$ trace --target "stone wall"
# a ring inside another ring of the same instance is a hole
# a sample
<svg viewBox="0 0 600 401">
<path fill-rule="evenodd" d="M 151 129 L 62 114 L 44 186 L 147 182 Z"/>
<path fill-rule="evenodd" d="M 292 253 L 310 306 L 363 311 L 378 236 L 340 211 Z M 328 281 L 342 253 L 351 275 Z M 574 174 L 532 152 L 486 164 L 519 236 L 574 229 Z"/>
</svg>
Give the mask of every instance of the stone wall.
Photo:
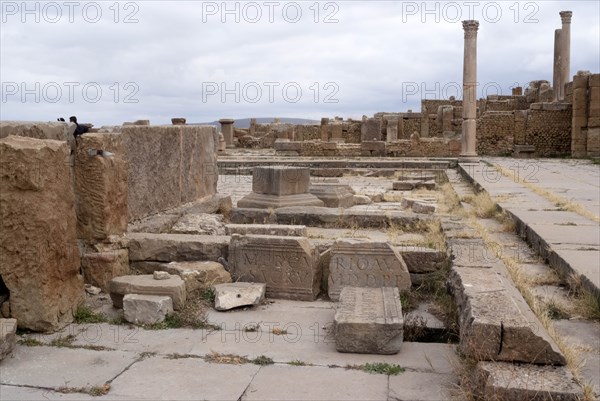
<svg viewBox="0 0 600 401">
<path fill-rule="evenodd" d="M 537 103 L 532 105 L 527 114 L 525 137 L 525 144 L 534 145 L 536 155 L 541 157 L 569 155 L 571 152 L 571 131 L 572 109 L 571 104 L 565 103 Z"/>
<path fill-rule="evenodd" d="M 405 140 L 399 140 L 391 142 L 366 142 L 359 144 L 355 144 L 315 141 L 293 142 L 280 143 L 276 144 L 277 151 L 286 154 L 293 152 L 300 156 L 346 157 L 351 157 L 366 156 L 365 150 L 373 150 L 370 155 L 375 156 L 402 157 L 457 157 L 460 153 L 460 139 L 430 138 L 421 138 L 423 139 Z M 378 144 L 376 151 L 364 145 L 371 145 Z"/>
<path fill-rule="evenodd" d="M 571 153 L 573 157 L 586 157 L 584 156 L 596 157 L 600 156 L 600 74 L 591 74 L 587 72 L 580 72 L 573 77 L 572 88 L 573 107 L 572 124 Z"/>
<path fill-rule="evenodd" d="M 477 150 L 478 154 L 483 155 L 506 156 L 512 154 L 514 143 L 515 121 L 515 113 L 512 111 L 486 111 L 477 121 Z"/>
<path fill-rule="evenodd" d="M 218 171 L 216 161 L 218 141 L 217 129 L 210 126 L 195 126 L 179 125 L 177 126 L 126 126 L 122 128 L 123 140 L 128 168 L 128 209 L 129 221 L 136 220 L 215 194 L 218 177 Z"/>
<path fill-rule="evenodd" d="M 23 137 L 10 136 L 0 140 L 0 188 L 0 255 L 0 275 L 10 292 L 10 316 L 17 319 L 20 328 L 42 331 L 56 330 L 72 321 L 74 311 L 83 299 L 83 279 L 79 273 L 80 261 L 77 243 L 75 205 L 72 174 L 69 160 L 70 148 L 64 141 L 34 139 Z"/>
<path fill-rule="evenodd" d="M 16 121 L 0 121 L 0 139 L 11 135 L 28 137 L 40 139 L 50 139 L 68 142 L 71 146 L 73 144 L 74 140 L 73 134 L 75 129 L 75 124 L 60 122 L 38 122 Z"/>
</svg>

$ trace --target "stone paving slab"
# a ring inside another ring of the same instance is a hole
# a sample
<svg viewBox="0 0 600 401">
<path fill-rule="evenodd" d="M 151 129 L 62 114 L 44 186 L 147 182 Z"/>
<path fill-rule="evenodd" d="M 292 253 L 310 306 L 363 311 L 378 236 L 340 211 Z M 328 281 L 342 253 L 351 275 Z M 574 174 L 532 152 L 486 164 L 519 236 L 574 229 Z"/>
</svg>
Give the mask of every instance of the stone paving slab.
<svg viewBox="0 0 600 401">
<path fill-rule="evenodd" d="M 516 221 L 517 229 L 527 241 L 542 257 L 547 258 L 552 266 L 560 270 L 566 275 L 575 274 L 581 278 L 588 288 L 600 297 L 600 259 L 600 230 L 596 222 L 576 213 L 567 211 L 557 212 L 554 204 L 524 185 L 517 183 L 511 178 L 503 176 L 492 166 L 482 163 L 478 165 L 461 166 L 462 172 L 468 180 L 472 180 L 492 196 L 500 195 L 501 188 L 506 185 L 520 186 L 519 191 L 528 195 L 517 205 L 497 200 L 500 207 L 510 212 Z M 596 205 L 600 188 L 597 177 L 599 169 L 588 164 L 563 164 L 558 161 L 545 166 L 552 166 L 552 170 L 561 171 L 561 166 L 566 166 L 572 176 L 566 175 L 545 173 L 530 183 L 564 198 L 570 199 L 597 216 L 600 210 Z M 569 191 L 573 182 L 578 182 L 588 188 L 596 191 L 596 199 L 588 202 L 587 197 L 579 197 L 576 191 Z M 490 179 L 490 170 L 494 173 L 494 180 Z M 580 177 L 590 173 L 592 178 Z M 581 168 L 579 175 L 574 172 Z M 569 244 L 566 250 L 564 244 Z M 570 223 L 578 225 L 573 227 Z"/>
<path fill-rule="evenodd" d="M 5 359 L 0 366 L 0 380 L 2 384 L 24 385 L 49 388 L 72 387 L 77 388 L 84 387 L 101 386 L 106 382 L 112 380 L 138 359 L 138 355 L 130 352 L 96 351 L 81 349 L 73 349 L 41 346 L 32 347 L 17 345 L 13 353 L 13 357 Z"/>
<path fill-rule="evenodd" d="M 287 400 L 291 401 L 310 400 L 318 401 L 325 400 L 368 400 L 387 401 L 388 378 L 384 375 L 373 375 L 358 371 L 346 371 L 342 369 L 335 369 L 323 367 L 300 366 L 302 367 L 274 365 L 262 367 L 242 397 L 242 401 L 282 401 Z"/>
<path fill-rule="evenodd" d="M 598 195 L 600 190 L 600 167 L 584 160 L 568 160 L 534 159 L 519 160 L 502 158 L 485 158 L 491 162 L 502 166 L 514 172 L 519 172 L 520 177 L 531 181 L 538 186 L 564 197 L 572 199 L 583 206 L 592 213 L 599 214 L 600 204 L 600 199 Z"/>
<path fill-rule="evenodd" d="M 199 342 L 209 333 L 207 331 L 188 329 L 172 329 L 168 331 L 168 341 L 165 341 L 165 330 L 147 330 L 136 326 L 128 325 L 110 325 L 106 323 L 96 324 L 80 325 L 74 332 L 76 335 L 73 345 L 80 346 L 101 346 L 120 351 L 136 352 L 137 353 L 147 352 L 163 354 L 169 354 L 173 353 L 186 354 L 192 349 L 194 343 Z M 65 333 L 69 332 L 68 328 Z"/>
<path fill-rule="evenodd" d="M 394 355 L 377 355 L 340 353 L 336 351 L 334 339 L 326 335 L 327 330 L 323 330 L 323 336 L 316 336 L 315 331 L 304 332 L 294 331 L 289 327 L 289 332 L 284 335 L 276 335 L 272 333 L 257 332 L 221 331 L 211 333 L 204 341 L 197 341 L 190 353 L 194 355 L 206 355 L 212 352 L 229 353 L 246 356 L 251 359 L 264 355 L 271 358 L 276 362 L 287 363 L 296 360 L 320 366 L 338 365 L 343 367 L 347 365 L 382 362 L 397 364 L 411 370 L 451 374 L 459 363 L 456 354 L 456 345 L 433 343 L 420 343 L 404 342 L 401 351 Z"/>
<path fill-rule="evenodd" d="M 314 332 L 319 334 L 323 327 L 329 328 L 332 324 L 335 311 L 333 302 L 321 301 L 305 302 L 282 300 L 273 300 L 267 305 L 263 305 L 247 310 L 238 310 L 219 312 L 211 309 L 207 313 L 207 321 L 220 327 L 225 330 L 242 330 L 258 326 L 257 330 L 268 332 L 275 328 L 294 330 L 300 330 L 304 333 Z"/>
<path fill-rule="evenodd" d="M 232 365 L 209 363 L 196 358 L 176 359 L 169 359 L 159 356 L 147 358 L 135 364 L 128 370 L 112 382 L 110 393 L 112 397 L 126 399 L 133 397 L 156 400 L 238 400 L 242 395 L 258 371 L 261 367 L 252 364 Z"/>
<path fill-rule="evenodd" d="M 15 401 L 50 401 L 54 400 L 75 401 L 83 401 L 98 400 L 98 397 L 93 396 L 81 393 L 68 393 L 66 394 L 50 390 L 29 387 L 6 385 L 0 385 L 0 399 L 8 401 L 8 400 Z M 102 400 L 109 399 L 102 396 Z"/>
<path fill-rule="evenodd" d="M 526 365 L 498 362 L 479 362 L 475 369 L 475 375 L 480 395 L 486 400 L 510 401 L 514 400 L 565 401 L 580 401 L 582 396 L 581 388 L 575 383 L 572 375 L 566 367 Z"/>
<path fill-rule="evenodd" d="M 412 372 L 405 372 L 399 375 L 389 377 L 389 396 L 388 401 L 442 401 L 451 399 L 453 390 L 455 391 L 458 386 L 458 381 L 451 375 L 434 373 Z"/>
</svg>

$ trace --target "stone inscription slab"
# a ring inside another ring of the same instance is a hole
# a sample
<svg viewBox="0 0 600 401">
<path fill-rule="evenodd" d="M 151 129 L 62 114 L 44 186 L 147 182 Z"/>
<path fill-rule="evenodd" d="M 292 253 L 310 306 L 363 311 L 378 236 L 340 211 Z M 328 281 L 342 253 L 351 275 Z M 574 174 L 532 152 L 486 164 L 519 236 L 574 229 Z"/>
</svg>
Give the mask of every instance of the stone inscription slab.
<svg viewBox="0 0 600 401">
<path fill-rule="evenodd" d="M 343 239 L 335 242 L 331 249 L 330 271 L 328 281 L 328 294 L 333 301 L 338 300 L 341 289 L 346 286 L 367 287 L 397 287 L 401 291 L 409 290 L 411 286 L 411 281 L 408 269 L 401 255 L 386 242 L 364 242 L 351 239 Z"/>
<path fill-rule="evenodd" d="M 403 320 L 398 288 L 393 287 L 371 288 L 344 287 L 340 294 L 340 302 L 334 318 L 336 349 L 341 352 L 384 354 L 391 354 L 399 352 L 403 339 Z"/>
<path fill-rule="evenodd" d="M 230 260 L 234 281 L 265 283 L 267 287 L 267 297 L 297 300 L 314 300 L 319 292 L 321 276 L 318 260 L 319 260 L 318 251 L 306 237 L 285 237 L 262 235 L 233 235 L 230 244 Z"/>
</svg>

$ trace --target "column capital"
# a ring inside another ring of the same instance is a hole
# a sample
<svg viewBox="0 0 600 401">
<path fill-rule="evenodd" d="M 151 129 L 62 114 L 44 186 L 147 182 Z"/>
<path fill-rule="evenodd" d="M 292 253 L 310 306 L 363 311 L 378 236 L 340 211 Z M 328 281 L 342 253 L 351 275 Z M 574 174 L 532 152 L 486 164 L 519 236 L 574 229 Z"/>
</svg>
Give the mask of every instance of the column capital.
<svg viewBox="0 0 600 401">
<path fill-rule="evenodd" d="M 479 21 L 475 20 L 464 20 L 466 21 L 462 21 L 463 27 L 465 34 L 465 39 L 468 38 L 472 38 L 477 36 L 478 26 L 479 28 Z"/>
<path fill-rule="evenodd" d="M 572 11 L 562 11 L 558 14 L 560 14 L 561 20 L 563 24 L 571 24 L 572 15 Z"/>
</svg>

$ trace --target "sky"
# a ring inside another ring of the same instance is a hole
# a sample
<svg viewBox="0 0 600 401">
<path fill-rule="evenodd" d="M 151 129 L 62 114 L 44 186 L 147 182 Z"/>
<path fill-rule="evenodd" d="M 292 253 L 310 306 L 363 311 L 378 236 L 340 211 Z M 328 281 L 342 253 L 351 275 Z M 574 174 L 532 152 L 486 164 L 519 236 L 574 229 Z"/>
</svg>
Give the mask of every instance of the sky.
<svg viewBox="0 0 600 401">
<path fill-rule="evenodd" d="M 152 124 L 169 124 L 172 117 L 185 117 L 189 123 L 213 121 L 220 118 L 287 117 L 316 119 L 335 116 L 357 118 L 379 112 L 420 111 L 421 99 L 461 97 L 464 37 L 461 20 L 479 19 L 478 48 L 478 97 L 511 93 L 511 88 L 542 78 L 552 82 L 554 30 L 561 27 L 559 10 L 573 10 L 571 33 L 571 76 L 581 69 L 600 73 L 600 1 L 460 1 L 438 2 L 408 1 L 105 1 L 66 1 L 1 1 L 0 48 L 1 120 L 53 121 L 58 117 L 78 116 L 80 122 L 91 122 L 97 127 L 148 118 Z"/>
</svg>

